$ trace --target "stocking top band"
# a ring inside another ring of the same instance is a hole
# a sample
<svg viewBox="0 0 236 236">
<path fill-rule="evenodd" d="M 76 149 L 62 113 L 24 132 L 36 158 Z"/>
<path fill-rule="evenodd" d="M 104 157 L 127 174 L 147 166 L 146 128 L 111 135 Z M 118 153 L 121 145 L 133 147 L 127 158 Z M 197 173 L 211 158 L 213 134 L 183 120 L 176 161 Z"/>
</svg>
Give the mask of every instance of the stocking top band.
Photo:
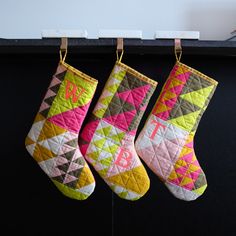
<svg viewBox="0 0 236 236">
<path fill-rule="evenodd" d="M 95 83 L 96 84 L 99 82 L 95 79 L 86 74 L 71 66 L 65 62 L 64 63 L 61 59 L 60 64 L 61 65 L 67 69 L 71 71 L 77 75 L 81 77 L 87 81 L 93 84 Z"/>
</svg>

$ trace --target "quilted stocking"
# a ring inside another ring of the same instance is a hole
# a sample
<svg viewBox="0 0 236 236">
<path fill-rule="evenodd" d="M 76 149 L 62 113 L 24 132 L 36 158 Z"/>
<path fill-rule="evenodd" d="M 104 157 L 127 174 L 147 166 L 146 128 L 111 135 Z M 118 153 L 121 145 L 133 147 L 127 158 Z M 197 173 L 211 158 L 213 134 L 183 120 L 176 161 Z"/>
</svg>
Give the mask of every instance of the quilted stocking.
<svg viewBox="0 0 236 236">
<path fill-rule="evenodd" d="M 78 134 L 82 123 L 84 119 L 95 91 L 97 84 L 96 80 L 86 75 L 65 63 L 61 61 L 53 78 L 34 121 L 34 122 L 25 142 L 28 151 L 43 170 L 50 178 L 60 191 L 68 197 L 80 200 L 86 199 L 93 191 L 95 186 L 95 182 L 93 176 L 78 147 Z"/>
<path fill-rule="evenodd" d="M 138 157 L 134 148 L 134 139 L 138 125 L 146 108 L 148 102 L 155 89 L 157 83 L 122 63 L 116 62 L 113 70 L 94 109 L 89 121 L 81 133 L 79 143 L 81 150 L 87 161 L 91 163 L 95 169 L 116 194 L 125 199 L 130 200 L 136 200 L 145 194 L 149 187 L 149 179 L 147 173 Z"/>
<path fill-rule="evenodd" d="M 217 82 L 203 74 L 177 61 L 167 80 L 157 101 L 143 129 L 139 135 L 135 143 L 136 150 L 138 154 L 152 170 L 156 174 L 160 177 L 167 187 L 176 197 L 187 201 L 194 200 L 202 194 L 207 186 L 205 175 L 196 158 L 193 145 L 194 137 L 198 124 L 217 86 Z"/>
</svg>

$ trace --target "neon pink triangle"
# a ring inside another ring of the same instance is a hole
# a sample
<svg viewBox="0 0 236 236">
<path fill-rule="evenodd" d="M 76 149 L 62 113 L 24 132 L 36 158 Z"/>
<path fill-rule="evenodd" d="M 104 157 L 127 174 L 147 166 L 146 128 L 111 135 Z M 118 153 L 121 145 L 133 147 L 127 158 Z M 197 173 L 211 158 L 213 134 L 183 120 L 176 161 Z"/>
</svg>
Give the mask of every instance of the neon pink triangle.
<svg viewBox="0 0 236 236">
<path fill-rule="evenodd" d="M 187 170 L 186 167 L 180 167 L 175 169 L 176 173 L 178 173 L 182 175 L 186 175 L 185 174 Z"/>
<path fill-rule="evenodd" d="M 127 131 L 136 114 L 136 110 L 131 110 L 133 111 L 129 111 L 115 115 L 103 118 L 103 120 L 104 120 L 116 127 L 124 130 Z"/>
<path fill-rule="evenodd" d="M 177 95 L 179 95 L 181 92 L 183 88 L 184 84 L 182 84 L 177 86 L 176 86 L 170 89 L 171 92 Z"/>
<path fill-rule="evenodd" d="M 49 118 L 48 120 L 53 123 L 59 126 L 72 132 L 78 133 L 80 129 L 86 114 L 89 106 L 89 104 L 87 104 L 87 105 L 70 110 L 59 114 Z"/>
<path fill-rule="evenodd" d="M 185 72 L 187 73 L 182 73 L 178 75 L 176 75 L 176 79 L 177 78 L 181 81 L 185 83 L 188 79 L 191 73 L 192 72 Z"/>
<path fill-rule="evenodd" d="M 193 148 L 193 141 L 190 142 L 186 144 L 184 145 L 189 148 Z"/>
<path fill-rule="evenodd" d="M 183 156 L 184 157 L 179 158 L 182 160 L 183 160 L 188 163 L 192 163 L 193 153 L 194 152 L 192 152 L 188 154 Z"/>
<path fill-rule="evenodd" d="M 135 106 L 135 108 L 139 108 L 149 89 L 150 89 L 150 84 L 146 85 L 132 89 L 132 90 L 125 91 L 117 94 L 118 97 L 123 100 Z"/>
</svg>

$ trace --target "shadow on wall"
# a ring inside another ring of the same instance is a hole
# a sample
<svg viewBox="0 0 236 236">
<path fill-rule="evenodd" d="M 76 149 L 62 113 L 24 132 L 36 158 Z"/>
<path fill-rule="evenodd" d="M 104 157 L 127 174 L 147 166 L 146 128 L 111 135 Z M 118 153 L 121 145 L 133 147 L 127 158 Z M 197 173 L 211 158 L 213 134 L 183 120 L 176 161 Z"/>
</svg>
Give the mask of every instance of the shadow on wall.
<svg viewBox="0 0 236 236">
<path fill-rule="evenodd" d="M 206 8 L 200 7 L 197 9 L 193 9 L 188 11 L 188 18 L 186 15 L 186 19 L 189 19 L 187 23 L 186 24 L 186 30 L 199 30 L 200 32 L 200 39 L 203 40 L 225 40 L 229 38 L 230 38 L 231 34 L 230 34 L 236 27 L 236 3 L 234 8 L 228 6 L 223 8 L 214 6 L 210 8 Z"/>
</svg>

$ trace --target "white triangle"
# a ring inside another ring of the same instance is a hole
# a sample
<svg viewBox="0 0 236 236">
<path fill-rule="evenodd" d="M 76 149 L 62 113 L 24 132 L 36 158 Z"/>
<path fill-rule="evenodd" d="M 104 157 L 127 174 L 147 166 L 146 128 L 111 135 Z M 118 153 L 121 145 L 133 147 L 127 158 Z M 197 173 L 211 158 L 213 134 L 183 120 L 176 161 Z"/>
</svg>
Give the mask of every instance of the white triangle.
<svg viewBox="0 0 236 236">
<path fill-rule="evenodd" d="M 76 191 L 83 193 L 81 194 L 85 194 L 90 195 L 91 191 L 92 193 L 95 187 L 95 182 L 92 182 L 94 183 L 85 186 L 77 190 L 76 188 Z"/>
<path fill-rule="evenodd" d="M 34 152 L 34 151 L 36 144 L 35 142 L 34 144 L 28 145 L 26 147 L 27 151 L 31 154 L 32 157 Z"/>
<path fill-rule="evenodd" d="M 53 138 L 43 140 L 39 142 L 38 143 L 42 146 L 46 148 L 51 151 L 57 155 L 61 155 L 59 153 L 59 151 L 61 147 L 64 143 L 64 134 L 60 135 L 59 135 L 52 137 Z"/>
<path fill-rule="evenodd" d="M 43 126 L 45 122 L 45 120 L 41 120 L 43 121 L 39 121 L 33 124 L 28 134 L 29 138 L 33 140 L 35 142 L 37 142 L 37 140 L 41 132 Z"/>
</svg>

